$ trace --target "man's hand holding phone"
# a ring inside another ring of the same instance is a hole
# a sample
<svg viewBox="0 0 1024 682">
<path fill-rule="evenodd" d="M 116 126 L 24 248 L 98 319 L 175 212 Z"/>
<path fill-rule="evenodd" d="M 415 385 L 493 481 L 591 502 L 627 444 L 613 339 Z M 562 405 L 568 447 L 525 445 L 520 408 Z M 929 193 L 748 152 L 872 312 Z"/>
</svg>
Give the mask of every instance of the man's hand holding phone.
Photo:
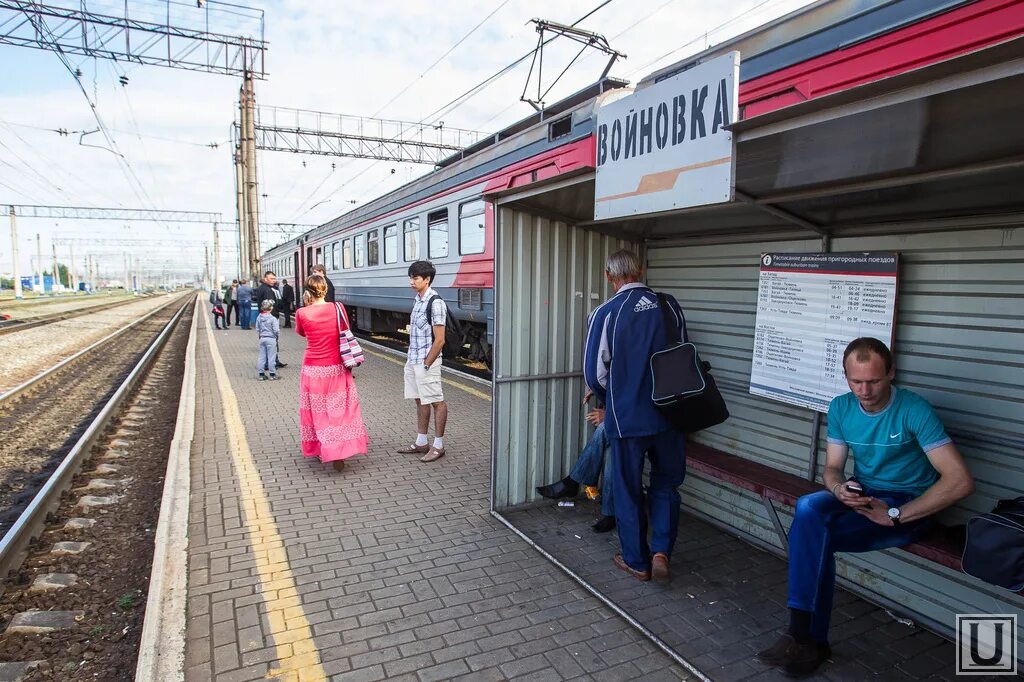
<svg viewBox="0 0 1024 682">
<path fill-rule="evenodd" d="M 861 484 L 854 480 L 850 480 L 835 486 L 833 493 L 841 502 L 849 507 L 856 509 L 861 508 L 870 508 L 871 504 L 871 499 L 866 494 Z"/>
</svg>

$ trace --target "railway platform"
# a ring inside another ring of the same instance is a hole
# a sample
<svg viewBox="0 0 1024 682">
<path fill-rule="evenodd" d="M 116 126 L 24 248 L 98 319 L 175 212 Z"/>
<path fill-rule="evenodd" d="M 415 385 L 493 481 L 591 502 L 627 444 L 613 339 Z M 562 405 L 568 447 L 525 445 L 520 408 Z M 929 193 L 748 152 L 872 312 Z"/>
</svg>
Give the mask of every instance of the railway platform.
<svg viewBox="0 0 1024 682">
<path fill-rule="evenodd" d="M 696 519 L 683 517 L 672 585 L 640 584 L 611 567 L 615 538 L 590 534 L 588 509 L 533 508 L 509 516 L 549 551 L 566 550 L 558 558 L 687 658 L 692 670 L 671 657 L 488 512 L 491 404 L 487 387 L 465 379 L 445 378 L 450 411 L 445 458 L 429 465 L 393 452 L 409 441 L 412 411 L 402 399 L 402 360 L 373 349 L 355 375 L 372 444 L 369 455 L 351 460 L 343 473 L 299 455 L 297 389 L 304 340 L 282 329 L 280 381 L 254 379 L 255 341 L 251 331 L 212 331 L 209 319 L 201 319 L 195 332 L 195 418 L 191 454 L 187 604 L 184 669 L 186 681 L 303 680 L 578 679 L 783 679 L 780 673 L 752 660 L 753 651 L 772 642 L 785 617 L 785 563 Z M 901 624 L 880 609 L 846 592 L 837 593 L 835 659 L 820 671 L 825 679 L 954 679 L 954 645 L 930 633 Z"/>
</svg>

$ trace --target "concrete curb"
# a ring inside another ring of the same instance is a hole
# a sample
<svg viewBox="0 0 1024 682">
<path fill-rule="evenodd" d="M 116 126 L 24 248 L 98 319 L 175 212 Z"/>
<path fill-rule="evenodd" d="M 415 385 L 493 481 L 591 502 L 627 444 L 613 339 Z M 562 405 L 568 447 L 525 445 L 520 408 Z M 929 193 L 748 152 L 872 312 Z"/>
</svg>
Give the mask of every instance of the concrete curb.
<svg viewBox="0 0 1024 682">
<path fill-rule="evenodd" d="M 188 544 L 188 521 L 190 490 L 190 456 L 194 430 L 196 373 L 195 359 L 198 325 L 202 314 L 198 295 L 186 355 L 175 433 L 170 446 L 159 519 L 155 536 L 152 569 L 135 679 L 140 682 L 170 682 L 184 680 Z"/>
</svg>

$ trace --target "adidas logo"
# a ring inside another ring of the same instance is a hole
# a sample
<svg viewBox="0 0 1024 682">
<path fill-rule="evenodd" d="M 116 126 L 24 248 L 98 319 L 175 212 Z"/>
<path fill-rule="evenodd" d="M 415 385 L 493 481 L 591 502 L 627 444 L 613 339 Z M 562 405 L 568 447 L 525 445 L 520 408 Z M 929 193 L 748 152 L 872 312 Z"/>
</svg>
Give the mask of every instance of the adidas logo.
<svg viewBox="0 0 1024 682">
<path fill-rule="evenodd" d="M 634 308 L 634 312 L 638 312 L 637 313 L 658 308 L 658 304 L 643 295 Z"/>
</svg>

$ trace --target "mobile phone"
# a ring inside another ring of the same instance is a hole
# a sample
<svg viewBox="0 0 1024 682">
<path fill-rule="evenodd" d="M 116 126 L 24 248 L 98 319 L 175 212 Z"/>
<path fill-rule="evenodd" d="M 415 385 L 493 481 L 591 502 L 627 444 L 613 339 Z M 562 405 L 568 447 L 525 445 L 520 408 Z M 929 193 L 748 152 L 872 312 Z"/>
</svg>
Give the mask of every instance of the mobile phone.
<svg viewBox="0 0 1024 682">
<path fill-rule="evenodd" d="M 844 484 L 844 486 L 847 492 L 855 495 L 862 496 L 866 495 L 863 488 L 858 482 L 854 481 L 849 481 Z"/>
</svg>

